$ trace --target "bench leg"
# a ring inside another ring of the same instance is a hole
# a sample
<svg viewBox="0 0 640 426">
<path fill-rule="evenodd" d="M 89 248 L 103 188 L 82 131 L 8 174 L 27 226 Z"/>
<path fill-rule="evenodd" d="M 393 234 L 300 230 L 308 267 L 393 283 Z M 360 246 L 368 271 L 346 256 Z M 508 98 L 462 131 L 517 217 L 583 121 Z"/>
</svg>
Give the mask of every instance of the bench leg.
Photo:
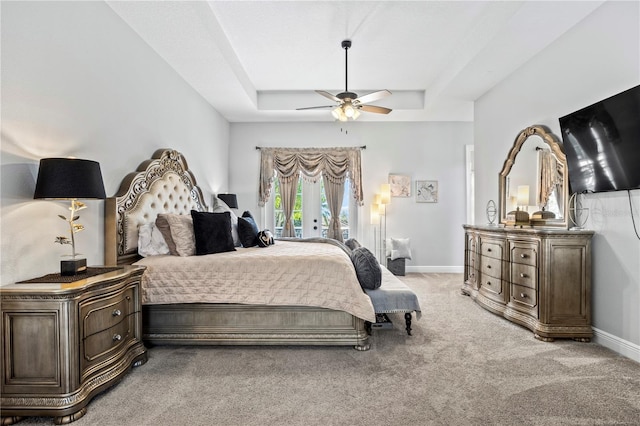
<svg viewBox="0 0 640 426">
<path fill-rule="evenodd" d="M 409 313 L 405 313 L 406 329 L 408 335 L 411 336 L 411 326 L 412 316 L 410 312 Z"/>
</svg>

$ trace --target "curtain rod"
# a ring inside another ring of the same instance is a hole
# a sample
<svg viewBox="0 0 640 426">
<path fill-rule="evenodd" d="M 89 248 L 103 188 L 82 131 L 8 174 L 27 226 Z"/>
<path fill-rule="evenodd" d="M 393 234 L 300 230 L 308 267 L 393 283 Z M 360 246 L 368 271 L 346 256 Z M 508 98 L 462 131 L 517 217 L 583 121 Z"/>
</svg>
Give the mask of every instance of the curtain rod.
<svg viewBox="0 0 640 426">
<path fill-rule="evenodd" d="M 364 150 L 367 148 L 366 145 L 362 145 L 364 146 L 354 147 L 341 147 L 323 148 L 318 148 L 320 149 L 324 149 L 343 148 L 358 148 Z M 255 148 L 256 150 L 260 150 L 267 147 L 264 147 L 256 146 Z M 297 149 L 299 148 L 295 148 L 293 149 Z M 315 148 L 311 148 L 309 149 L 313 149 Z M 272 148 L 270 147 L 268 147 L 268 148 Z"/>
</svg>

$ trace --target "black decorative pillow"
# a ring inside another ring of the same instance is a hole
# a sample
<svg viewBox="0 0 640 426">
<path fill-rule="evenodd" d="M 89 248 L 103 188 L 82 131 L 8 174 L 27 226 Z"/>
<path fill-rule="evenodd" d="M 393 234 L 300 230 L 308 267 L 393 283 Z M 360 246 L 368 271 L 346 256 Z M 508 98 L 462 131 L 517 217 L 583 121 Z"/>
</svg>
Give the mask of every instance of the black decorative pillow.
<svg viewBox="0 0 640 426">
<path fill-rule="evenodd" d="M 360 246 L 353 250 L 351 255 L 351 259 L 356 271 L 357 277 L 360 284 L 363 289 L 369 289 L 373 290 L 379 288 L 381 285 L 382 274 L 379 262 L 377 260 L 373 254 L 365 247 Z"/>
<path fill-rule="evenodd" d="M 192 210 L 191 214 L 193 221 L 193 227 L 195 239 L 195 255 L 203 255 L 231 251 L 235 251 L 234 243 L 231 231 L 231 217 L 229 212 L 220 213 L 200 212 Z"/>
<path fill-rule="evenodd" d="M 243 247 L 252 247 L 258 245 L 258 234 L 259 230 L 256 223 L 252 217 L 248 217 L 243 215 L 244 216 L 238 218 L 238 232 L 241 243 Z"/>
<path fill-rule="evenodd" d="M 260 247 L 267 247 L 274 244 L 274 239 L 273 235 L 270 230 L 266 229 L 264 230 L 259 232 L 257 236 L 257 242 Z"/>
</svg>

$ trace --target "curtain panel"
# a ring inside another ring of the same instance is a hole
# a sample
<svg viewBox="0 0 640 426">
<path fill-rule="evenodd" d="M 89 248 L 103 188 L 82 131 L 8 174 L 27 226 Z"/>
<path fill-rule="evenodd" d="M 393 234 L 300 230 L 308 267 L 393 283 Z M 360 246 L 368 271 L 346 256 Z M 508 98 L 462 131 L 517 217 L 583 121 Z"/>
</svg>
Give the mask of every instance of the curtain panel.
<svg viewBox="0 0 640 426">
<path fill-rule="evenodd" d="M 346 178 L 350 179 L 353 196 L 359 206 L 363 206 L 363 194 L 361 178 L 361 148 L 339 148 L 260 148 L 261 154 L 259 192 L 259 205 L 263 207 L 270 197 L 273 183 L 276 176 L 280 179 L 281 184 L 286 184 L 292 181 L 296 181 L 301 174 L 305 180 L 315 182 L 322 176 L 326 182 L 343 186 Z"/>
</svg>

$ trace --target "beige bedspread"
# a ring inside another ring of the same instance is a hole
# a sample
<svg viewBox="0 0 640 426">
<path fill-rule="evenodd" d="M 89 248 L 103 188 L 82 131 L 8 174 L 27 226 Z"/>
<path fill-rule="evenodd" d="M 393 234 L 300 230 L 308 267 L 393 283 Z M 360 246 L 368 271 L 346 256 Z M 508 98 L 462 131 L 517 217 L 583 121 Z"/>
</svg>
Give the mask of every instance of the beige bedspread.
<svg viewBox="0 0 640 426">
<path fill-rule="evenodd" d="M 274 245 L 267 247 L 240 248 L 236 251 L 202 256 L 154 256 L 145 258 L 135 263 L 148 267 L 142 278 L 142 304 L 194 303 L 230 303 L 292 306 L 314 306 L 343 311 L 368 321 L 375 322 L 374 310 L 370 299 L 362 290 L 357 279 L 353 265 L 348 255 L 341 249 L 331 244 L 322 243 L 279 241 Z"/>
</svg>

